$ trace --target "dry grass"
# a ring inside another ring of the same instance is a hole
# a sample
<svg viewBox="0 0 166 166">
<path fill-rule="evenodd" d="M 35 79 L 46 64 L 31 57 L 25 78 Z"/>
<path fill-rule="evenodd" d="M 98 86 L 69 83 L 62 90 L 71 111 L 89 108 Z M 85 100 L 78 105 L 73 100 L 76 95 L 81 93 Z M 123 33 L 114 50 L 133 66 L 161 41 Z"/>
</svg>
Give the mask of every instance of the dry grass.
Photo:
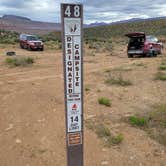
<svg viewBox="0 0 166 166">
<path fill-rule="evenodd" d="M 119 145 L 123 140 L 123 135 L 121 133 L 116 135 L 113 135 L 110 130 L 105 124 L 106 123 L 96 120 L 87 120 L 86 123 L 85 122 L 87 128 L 95 132 L 98 138 L 100 138 L 102 141 L 104 146 L 109 148 L 114 145 Z"/>
<path fill-rule="evenodd" d="M 34 63 L 34 59 L 31 57 L 13 57 L 11 58 L 6 58 L 6 64 L 12 67 L 22 66 L 26 66 Z"/>
<path fill-rule="evenodd" d="M 133 85 L 131 84 L 133 83 L 129 80 L 124 79 L 122 76 L 123 75 L 114 76 L 113 77 L 110 73 L 109 76 L 105 82 L 106 84 L 111 85 L 127 86 Z"/>
<path fill-rule="evenodd" d="M 150 137 L 154 139 L 160 143 L 166 146 L 166 104 L 158 104 L 160 105 L 155 105 L 150 112 L 149 112 L 144 115 L 137 115 L 131 116 L 128 118 L 128 122 L 133 126 L 139 127 L 144 130 L 148 133 Z"/>
</svg>

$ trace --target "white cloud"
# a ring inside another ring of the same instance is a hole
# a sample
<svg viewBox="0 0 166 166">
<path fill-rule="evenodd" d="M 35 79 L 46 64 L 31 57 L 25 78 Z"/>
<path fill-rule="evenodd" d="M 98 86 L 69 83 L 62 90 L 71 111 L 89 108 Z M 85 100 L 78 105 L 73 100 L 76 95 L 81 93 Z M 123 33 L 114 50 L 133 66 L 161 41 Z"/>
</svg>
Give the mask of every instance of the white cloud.
<svg viewBox="0 0 166 166">
<path fill-rule="evenodd" d="M 101 22 L 105 21 L 106 22 L 118 21 L 119 20 L 134 18 L 145 18 L 162 16 L 166 16 L 166 1 L 164 0 L 154 0 L 156 1 L 148 0 L 117 0 L 119 1 L 111 0 L 97 0 L 99 1 L 93 0 L 41 0 L 43 1 L 36 0 L 1 0 L 0 3 L 1 8 L 0 9 L 0 14 L 1 16 L 5 14 L 11 14 L 28 17 L 34 20 L 37 20 L 51 22 L 60 22 L 60 3 L 83 3 L 84 5 L 84 17 L 85 23 L 96 22 L 96 21 Z"/>
</svg>

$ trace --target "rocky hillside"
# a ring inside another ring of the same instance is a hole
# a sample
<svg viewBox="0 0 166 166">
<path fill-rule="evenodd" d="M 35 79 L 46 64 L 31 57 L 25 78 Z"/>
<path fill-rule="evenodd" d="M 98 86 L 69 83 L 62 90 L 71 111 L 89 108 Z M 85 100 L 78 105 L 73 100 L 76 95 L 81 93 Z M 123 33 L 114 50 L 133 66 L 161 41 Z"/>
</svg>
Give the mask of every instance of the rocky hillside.
<svg viewBox="0 0 166 166">
<path fill-rule="evenodd" d="M 44 22 L 34 21 L 28 18 L 24 17 L 17 16 L 11 15 L 4 15 L 4 16 L 0 18 L 0 29 L 16 31 L 17 32 L 26 33 L 41 34 L 45 34 L 54 31 L 59 31 L 61 27 L 59 23 L 50 23 Z"/>
</svg>

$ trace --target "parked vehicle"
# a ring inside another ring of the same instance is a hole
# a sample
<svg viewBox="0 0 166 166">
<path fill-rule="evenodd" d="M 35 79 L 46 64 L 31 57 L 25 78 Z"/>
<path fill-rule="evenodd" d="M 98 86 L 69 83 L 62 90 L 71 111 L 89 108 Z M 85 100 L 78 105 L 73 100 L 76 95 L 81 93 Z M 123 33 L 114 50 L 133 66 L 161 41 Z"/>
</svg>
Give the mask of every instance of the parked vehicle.
<svg viewBox="0 0 166 166">
<path fill-rule="evenodd" d="M 143 32 L 136 32 L 132 33 L 126 34 L 127 37 L 129 37 L 129 41 L 127 49 L 128 57 L 131 58 L 135 55 L 150 56 L 158 56 L 156 55 L 161 54 L 162 46 L 161 42 L 159 42 L 159 40 L 154 36 L 148 36 Z"/>
<path fill-rule="evenodd" d="M 20 47 L 24 49 L 33 50 L 39 50 L 43 51 L 44 49 L 44 45 L 42 41 L 38 39 L 38 37 L 34 35 L 25 34 L 21 34 L 20 37 Z"/>
</svg>

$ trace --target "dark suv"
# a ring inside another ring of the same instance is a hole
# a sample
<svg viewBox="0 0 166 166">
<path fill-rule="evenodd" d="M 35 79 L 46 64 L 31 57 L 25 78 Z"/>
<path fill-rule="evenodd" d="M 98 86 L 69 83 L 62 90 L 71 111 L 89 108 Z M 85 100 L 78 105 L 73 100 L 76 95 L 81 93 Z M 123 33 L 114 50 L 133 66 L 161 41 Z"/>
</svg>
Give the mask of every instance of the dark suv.
<svg viewBox="0 0 166 166">
<path fill-rule="evenodd" d="M 156 55 L 161 54 L 162 47 L 162 43 L 160 42 L 159 41 L 155 36 L 148 36 L 144 34 L 146 33 L 142 32 L 136 32 L 132 33 L 126 34 L 127 37 L 129 37 L 129 41 L 127 49 L 128 57 L 131 58 L 135 55 L 150 56 L 158 56 Z"/>
<path fill-rule="evenodd" d="M 34 35 L 22 34 L 20 36 L 20 47 L 25 49 L 32 50 L 39 50 L 43 51 L 44 49 L 44 45 L 42 41 L 38 39 L 38 37 Z"/>
</svg>

